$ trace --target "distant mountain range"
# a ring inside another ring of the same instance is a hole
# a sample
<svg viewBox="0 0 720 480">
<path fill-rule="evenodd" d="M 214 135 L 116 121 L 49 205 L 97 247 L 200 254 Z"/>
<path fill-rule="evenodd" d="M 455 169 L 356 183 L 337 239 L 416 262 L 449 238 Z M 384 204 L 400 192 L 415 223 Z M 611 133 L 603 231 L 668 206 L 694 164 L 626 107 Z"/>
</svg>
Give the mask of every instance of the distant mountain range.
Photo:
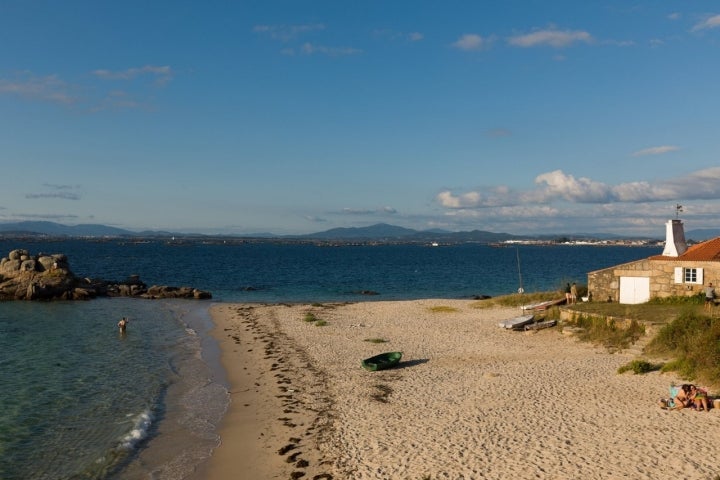
<svg viewBox="0 0 720 480">
<path fill-rule="evenodd" d="M 12 223 L 0 223 L 0 237 L 19 236 L 84 237 L 162 237 L 179 236 L 189 238 L 218 237 L 245 237 L 274 239 L 330 241 L 424 242 L 457 243 L 467 242 L 490 243 L 524 239 L 545 240 L 568 239 L 572 240 L 587 239 L 619 239 L 640 237 L 625 237 L 609 234 L 567 234 L 524 236 L 478 230 L 462 232 L 453 232 L 435 229 L 421 231 L 382 223 L 366 227 L 336 228 L 311 234 L 280 236 L 269 234 L 241 235 L 207 235 L 160 231 L 134 231 L 98 224 L 83 224 L 71 226 L 45 221 L 25 221 Z M 688 240 L 701 241 L 720 236 L 720 229 L 699 229 L 685 232 Z M 659 235 L 653 239 L 664 240 L 663 236 Z"/>
</svg>

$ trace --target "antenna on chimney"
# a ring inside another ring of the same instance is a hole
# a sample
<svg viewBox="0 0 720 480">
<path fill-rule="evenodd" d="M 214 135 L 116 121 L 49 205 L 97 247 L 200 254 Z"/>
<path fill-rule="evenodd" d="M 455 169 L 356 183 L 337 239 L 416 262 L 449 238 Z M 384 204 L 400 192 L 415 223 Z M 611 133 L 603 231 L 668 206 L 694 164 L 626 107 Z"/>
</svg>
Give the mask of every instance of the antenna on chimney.
<svg viewBox="0 0 720 480">
<path fill-rule="evenodd" d="M 676 218 L 679 218 L 679 214 L 684 211 L 682 205 L 678 204 L 677 203 L 675 207 L 676 211 Z"/>
</svg>

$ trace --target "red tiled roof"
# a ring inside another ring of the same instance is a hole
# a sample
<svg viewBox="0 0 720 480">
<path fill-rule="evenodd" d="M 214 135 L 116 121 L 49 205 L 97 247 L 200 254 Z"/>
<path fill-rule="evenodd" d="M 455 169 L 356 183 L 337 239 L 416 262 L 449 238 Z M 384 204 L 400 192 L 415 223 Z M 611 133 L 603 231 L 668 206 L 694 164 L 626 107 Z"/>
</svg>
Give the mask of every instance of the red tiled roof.
<svg viewBox="0 0 720 480">
<path fill-rule="evenodd" d="M 720 262 L 720 237 L 715 238 L 689 247 L 684 253 L 677 257 L 666 256 L 660 255 L 649 257 L 650 260 L 693 261 L 716 261 Z"/>
</svg>

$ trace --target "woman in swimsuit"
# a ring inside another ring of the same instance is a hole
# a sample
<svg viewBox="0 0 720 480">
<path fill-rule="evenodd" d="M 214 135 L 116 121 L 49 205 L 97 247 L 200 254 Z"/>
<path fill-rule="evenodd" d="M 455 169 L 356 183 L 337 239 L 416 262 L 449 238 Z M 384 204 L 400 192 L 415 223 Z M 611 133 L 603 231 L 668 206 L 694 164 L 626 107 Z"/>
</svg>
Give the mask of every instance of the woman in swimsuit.
<svg viewBox="0 0 720 480">
<path fill-rule="evenodd" d="M 690 384 L 683 384 L 674 398 L 674 409 L 678 410 L 692 405 L 692 402 L 689 397 L 690 393 Z"/>
<path fill-rule="evenodd" d="M 708 411 L 708 405 L 707 396 L 705 392 L 699 389 L 695 385 L 691 385 L 690 388 L 689 400 L 695 406 L 698 411 L 705 410 L 703 411 Z"/>
</svg>

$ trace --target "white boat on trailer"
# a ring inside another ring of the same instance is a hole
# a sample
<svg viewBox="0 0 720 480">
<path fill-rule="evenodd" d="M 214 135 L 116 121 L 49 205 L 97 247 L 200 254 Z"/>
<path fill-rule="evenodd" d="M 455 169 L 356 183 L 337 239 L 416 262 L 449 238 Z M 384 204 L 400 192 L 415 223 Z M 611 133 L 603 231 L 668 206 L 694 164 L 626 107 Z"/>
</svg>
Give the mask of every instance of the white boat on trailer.
<svg viewBox="0 0 720 480">
<path fill-rule="evenodd" d="M 562 299 L 550 300 L 537 303 L 533 304 L 523 305 L 520 308 L 523 312 L 531 310 L 538 311 L 543 311 L 553 306 L 555 306 L 565 302 L 565 298 Z"/>
<path fill-rule="evenodd" d="M 534 321 L 535 314 L 525 314 L 520 316 L 505 320 L 498 323 L 498 326 L 505 329 L 521 329 L 530 324 Z"/>
</svg>

